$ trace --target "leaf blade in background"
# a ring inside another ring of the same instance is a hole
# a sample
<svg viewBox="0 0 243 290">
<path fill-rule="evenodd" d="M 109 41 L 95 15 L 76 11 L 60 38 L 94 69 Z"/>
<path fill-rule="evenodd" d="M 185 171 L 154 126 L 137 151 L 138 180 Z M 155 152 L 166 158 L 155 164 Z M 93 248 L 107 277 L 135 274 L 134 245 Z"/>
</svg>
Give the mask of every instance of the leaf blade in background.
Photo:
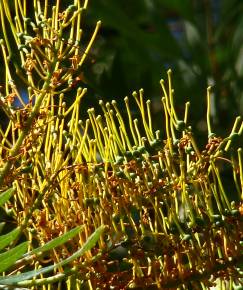
<svg viewBox="0 0 243 290">
<path fill-rule="evenodd" d="M 13 248 L 1 254 L 0 255 L 0 273 L 5 271 L 17 261 L 27 250 L 28 246 L 28 242 L 24 242 Z"/>
<path fill-rule="evenodd" d="M 13 187 L 8 189 L 7 190 L 0 194 L 0 206 L 1 206 L 10 199 L 10 198 L 15 191 L 17 189 Z"/>
<path fill-rule="evenodd" d="M 20 228 L 17 228 L 8 233 L 4 235 L 1 235 L 0 238 L 0 250 L 2 250 L 4 248 L 16 239 L 20 232 Z"/>
<path fill-rule="evenodd" d="M 83 226 L 79 226 L 62 235 L 54 239 L 42 246 L 35 249 L 30 252 L 25 254 L 24 256 L 27 256 L 35 254 L 42 252 L 42 253 L 47 251 L 50 250 L 54 249 L 54 248 L 63 244 L 75 236 L 80 232 L 83 230 Z"/>
<path fill-rule="evenodd" d="M 8 277 L 0 277 L 0 284 L 3 285 L 17 285 L 18 282 L 28 280 L 39 275 L 47 273 L 57 268 L 65 265 L 69 263 L 83 255 L 86 251 L 91 250 L 95 245 L 104 231 L 106 226 L 102 225 L 90 236 L 82 247 L 82 248 L 77 251 L 72 255 L 66 259 L 54 265 L 53 265 L 37 270 L 30 271 L 22 274 L 10 276 Z"/>
</svg>

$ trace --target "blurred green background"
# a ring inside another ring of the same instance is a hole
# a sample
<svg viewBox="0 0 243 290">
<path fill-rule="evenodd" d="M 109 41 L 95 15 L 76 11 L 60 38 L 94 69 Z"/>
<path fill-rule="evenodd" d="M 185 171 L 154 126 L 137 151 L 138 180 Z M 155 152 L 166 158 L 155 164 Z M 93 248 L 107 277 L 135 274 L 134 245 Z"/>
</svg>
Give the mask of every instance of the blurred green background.
<svg viewBox="0 0 243 290">
<path fill-rule="evenodd" d="M 239 0 L 143 0 L 95 0 L 90 2 L 85 21 L 84 37 L 90 34 L 97 20 L 102 20 L 102 27 L 92 52 L 95 63 L 87 63 L 84 69 L 86 83 L 92 96 L 85 99 L 85 106 L 95 106 L 100 98 L 107 100 L 115 99 L 119 101 L 127 95 L 131 95 L 132 91 L 144 88 L 146 97 L 153 99 L 153 113 L 156 127 L 161 127 L 161 116 L 160 107 L 161 92 L 159 80 L 166 77 L 166 72 L 169 67 L 173 70 L 173 83 L 178 113 L 183 117 L 185 101 L 191 101 L 190 119 L 199 135 L 207 136 L 205 115 L 206 111 L 206 89 L 208 85 L 213 85 L 212 112 L 213 126 L 215 133 L 225 135 L 231 131 L 235 116 L 243 114 L 243 1 Z"/>
</svg>

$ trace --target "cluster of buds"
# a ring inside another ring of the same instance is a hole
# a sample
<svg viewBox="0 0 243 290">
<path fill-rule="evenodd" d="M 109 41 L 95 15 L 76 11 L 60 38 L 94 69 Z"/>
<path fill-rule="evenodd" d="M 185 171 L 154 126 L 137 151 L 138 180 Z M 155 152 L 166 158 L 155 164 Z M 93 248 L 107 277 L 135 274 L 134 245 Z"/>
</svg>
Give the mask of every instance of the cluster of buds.
<svg viewBox="0 0 243 290">
<path fill-rule="evenodd" d="M 123 289 L 139 287 L 157 288 L 206 289 L 212 286 L 216 279 L 221 279 L 221 283 L 239 284 L 241 273 L 238 267 L 243 258 L 242 253 L 243 236 L 242 227 L 243 169 L 242 164 L 242 149 L 237 147 L 237 140 L 242 136 L 243 124 L 238 116 L 229 136 L 223 139 L 213 134 L 210 121 L 210 88 L 207 93 L 208 105 L 207 117 L 208 133 L 208 142 L 202 150 L 198 148 L 192 129 L 188 122 L 189 103 L 185 104 L 184 118 L 178 118 L 174 104 L 174 93 L 169 69 L 167 82 L 160 81 L 163 94 L 161 102 L 164 113 L 162 133 L 153 129 L 150 99 L 145 101 L 143 90 L 133 93 L 131 98 L 124 98 L 126 111 L 123 115 L 116 100 L 109 103 L 99 102 L 103 114 L 97 115 L 94 108 L 88 110 L 89 117 L 84 123 L 80 118 L 80 103 L 87 90 L 79 87 L 72 105 L 68 107 L 64 101 L 65 94 L 73 87 L 73 83 L 80 78 L 81 67 L 97 33 L 99 22 L 84 54 L 81 54 L 79 45 L 81 37 L 80 23 L 82 12 L 86 7 L 77 0 L 62 13 L 59 12 L 59 4 L 52 9 L 51 18 L 45 3 L 43 12 L 39 1 L 35 1 L 35 23 L 26 17 L 26 2 L 16 1 L 16 24 L 12 20 L 8 5 L 0 0 L 1 16 L 4 9 L 17 43 L 22 66 L 15 63 L 17 72 L 28 86 L 28 103 L 24 102 L 15 87 L 7 83 L 0 103 L 10 120 L 5 133 L 0 129 L 1 141 L 0 153 L 2 157 L 1 163 L 0 186 L 13 183 L 17 189 L 11 208 L 13 216 L 21 226 L 31 242 L 45 243 L 79 225 L 84 225 L 84 231 L 67 245 L 49 256 L 55 262 L 62 260 L 77 250 L 96 229 L 103 225 L 107 225 L 107 230 L 94 248 L 73 263 L 76 270 L 77 283 L 87 285 L 92 289 Z M 226 191 L 221 171 L 225 164 L 232 170 L 232 188 L 235 198 L 231 199 L 231 193 Z M 7 52 L 12 55 L 4 27 L 5 44 L 1 42 L 6 68 L 10 66 Z M 12 94 L 22 102 L 23 108 L 12 108 Z M 131 109 L 131 101 L 138 109 L 141 119 L 134 119 Z M 12 80 L 10 69 L 6 69 L 6 80 Z M 38 267 L 46 261 L 38 260 Z M 64 37 L 68 29 L 68 42 Z M 3 28 L 6 19 L 2 15 Z"/>
<path fill-rule="evenodd" d="M 23 217 L 27 207 L 38 195 L 46 185 L 50 184 L 37 210 L 33 212 L 31 226 L 41 242 L 46 242 L 57 235 L 77 225 L 84 224 L 86 231 L 80 240 L 71 242 L 73 251 L 97 228 L 103 224 L 108 225 L 109 229 L 95 251 L 101 251 L 102 255 L 98 262 L 90 265 L 88 279 L 94 288 L 111 286 L 124 288 L 145 285 L 161 288 L 171 287 L 190 282 L 194 287 L 199 279 L 206 288 L 212 286 L 212 282 L 217 278 L 238 283 L 239 274 L 236 265 L 242 258 L 242 149 L 231 151 L 233 144 L 232 135 L 242 135 L 243 126 L 238 117 L 230 136 L 224 139 L 211 135 L 203 150 L 199 150 L 187 120 L 188 108 L 187 104 L 183 120 L 178 120 L 173 104 L 173 92 L 171 88 L 167 89 L 163 81 L 161 83 L 164 93 L 162 100 L 165 114 L 166 137 L 162 137 L 159 131 L 153 132 L 150 108 L 150 100 L 145 103 L 143 90 L 133 93 L 132 99 L 125 98 L 129 128 L 115 101 L 108 103 L 99 102 L 104 115 L 96 115 L 93 108 L 88 110 L 89 118 L 84 123 L 78 119 L 81 99 L 86 90 L 79 89 L 76 100 L 71 107 L 67 108 L 60 95 L 58 107 L 47 103 L 45 108 L 51 108 L 53 114 L 48 114 L 43 126 L 44 134 L 39 137 L 36 147 L 28 151 L 28 159 L 34 169 L 17 181 L 19 189 L 16 199 L 16 212 L 22 209 Z M 221 176 L 221 167 L 225 164 L 231 167 L 234 176 L 236 201 L 232 200 L 229 193 L 224 189 L 224 181 Z M 130 107 L 132 100 L 136 103 L 141 113 L 141 120 L 133 119 Z M 171 83 L 171 72 L 168 71 L 168 83 Z M 83 259 L 91 259 L 90 252 Z M 63 258 L 60 251 L 59 259 Z"/>
</svg>

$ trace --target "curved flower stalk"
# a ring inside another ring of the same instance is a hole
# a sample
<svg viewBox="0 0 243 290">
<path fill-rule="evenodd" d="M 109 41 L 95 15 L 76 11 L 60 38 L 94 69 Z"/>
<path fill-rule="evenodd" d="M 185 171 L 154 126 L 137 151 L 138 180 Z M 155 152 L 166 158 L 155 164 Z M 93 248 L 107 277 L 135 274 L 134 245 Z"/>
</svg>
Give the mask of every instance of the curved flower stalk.
<svg viewBox="0 0 243 290">
<path fill-rule="evenodd" d="M 28 86 L 28 102 L 19 109 L 12 109 L 10 94 L 22 99 L 12 81 L 7 54 L 11 54 L 11 49 L 4 31 L 6 46 L 2 43 L 2 49 L 6 67 L 6 80 L 5 95 L 2 99 L 2 106 L 10 121 L 5 132 L 1 130 L 1 149 L 2 167 L 0 183 L 3 187 L 14 182 L 16 189 L 13 202 L 5 206 L 12 209 L 13 215 L 24 231 L 29 241 L 31 250 L 34 242 L 45 243 L 79 225 L 84 225 L 82 233 L 70 241 L 68 246 L 51 252 L 47 258 L 59 266 L 50 277 L 43 270 L 41 279 L 14 285 L 24 286 L 48 284 L 58 282 L 62 271 L 69 289 L 84 287 L 93 289 L 113 287 L 117 289 L 143 287 L 150 289 L 209 289 L 218 278 L 222 286 L 231 288 L 241 283 L 242 247 L 243 183 L 242 150 L 237 143 L 242 137 L 243 125 L 241 118 L 237 118 L 228 137 L 222 138 L 213 133 L 210 118 L 210 87 L 207 92 L 208 107 L 207 111 L 208 141 L 202 150 L 198 147 L 189 122 L 189 112 L 190 104 L 186 102 L 184 116 L 179 116 L 175 109 L 171 74 L 168 70 L 168 80 L 160 82 L 162 91 L 161 106 L 164 112 L 161 131 L 154 131 L 151 109 L 151 101 L 145 99 L 143 89 L 125 98 L 126 112 L 120 112 L 118 103 L 114 100 L 110 103 L 99 102 L 102 114 L 97 115 L 94 108 L 88 110 L 89 118 L 85 121 L 80 120 L 81 101 L 86 92 L 86 88 L 78 87 L 72 104 L 69 108 L 63 100 L 79 76 L 82 64 L 98 30 L 99 22 L 84 55 L 78 47 L 81 36 L 80 24 L 83 8 L 77 0 L 63 12 L 59 12 L 59 0 L 49 16 L 48 4 L 41 8 L 40 1 L 34 1 L 35 22 L 26 17 L 26 1 L 16 1 L 15 11 L 17 21 L 13 22 L 7 4 L 1 0 L 1 16 L 4 29 L 7 18 L 20 50 L 22 68 L 15 62 L 17 72 Z M 65 268 L 62 261 L 73 255 L 94 231 L 103 227 L 108 224 L 108 229 L 92 249 L 70 261 L 70 268 Z M 221 171 L 222 166 L 227 166 L 232 172 L 234 200 L 226 190 Z M 34 268 L 42 268 L 48 260 L 36 258 Z M 137 106 L 141 118 L 134 119 L 130 106 Z"/>
</svg>

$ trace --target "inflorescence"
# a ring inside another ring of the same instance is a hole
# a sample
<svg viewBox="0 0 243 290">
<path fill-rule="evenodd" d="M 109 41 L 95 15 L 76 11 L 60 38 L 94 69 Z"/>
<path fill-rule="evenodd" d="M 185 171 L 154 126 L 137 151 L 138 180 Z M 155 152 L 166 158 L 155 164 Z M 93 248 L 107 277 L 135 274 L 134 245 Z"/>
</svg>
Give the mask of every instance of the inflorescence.
<svg viewBox="0 0 243 290">
<path fill-rule="evenodd" d="M 217 278 L 238 284 L 241 271 L 235 266 L 243 260 L 242 251 L 243 180 L 242 149 L 237 147 L 237 141 L 242 136 L 243 124 L 240 117 L 236 119 L 229 137 L 222 138 L 213 133 L 210 121 L 210 87 L 207 92 L 207 112 L 208 142 L 203 149 L 199 148 L 188 120 L 190 103 L 186 103 L 184 117 L 177 116 L 174 104 L 174 93 L 171 81 L 171 70 L 168 71 L 168 82 L 161 81 L 162 95 L 161 104 L 165 115 L 161 120 L 163 132 L 153 130 L 151 100 L 145 100 L 143 89 L 125 98 L 125 113 L 119 109 L 119 104 L 114 100 L 110 103 L 99 102 L 102 114 L 97 115 L 94 108 L 88 110 L 89 118 L 85 121 L 80 120 L 81 101 L 87 90 L 79 86 L 73 104 L 68 107 L 64 101 L 65 96 L 74 86 L 80 75 L 81 67 L 97 33 L 99 21 L 84 55 L 78 47 L 83 32 L 79 29 L 83 8 L 78 0 L 61 14 L 58 5 L 52 8 L 52 17 L 48 17 L 47 6 L 42 13 L 39 1 L 35 1 L 36 23 L 26 17 L 26 5 L 17 4 L 18 11 L 15 23 L 11 18 L 8 6 L 1 1 L 1 15 L 4 31 L 3 9 L 12 29 L 19 50 L 22 66 L 16 65 L 16 71 L 27 85 L 28 103 L 23 99 L 12 79 L 9 60 L 11 48 L 4 33 L 5 41 L 0 41 L 6 69 L 6 87 L 0 98 L 2 108 L 10 120 L 5 131 L 0 130 L 1 138 L 1 187 L 14 183 L 17 189 L 13 204 L 5 205 L 23 229 L 30 241 L 44 243 L 78 225 L 85 225 L 85 230 L 79 237 L 69 242 L 69 246 L 53 252 L 48 258 L 56 262 L 68 256 L 78 248 L 95 229 L 102 225 L 108 225 L 107 230 L 95 248 L 73 264 L 77 279 L 84 281 L 92 288 L 112 287 L 129 288 L 142 286 L 172 289 L 190 283 L 195 287 L 210 287 Z M 232 189 L 237 196 L 236 200 L 231 199 L 231 193 L 226 191 L 220 169 L 226 165 L 232 169 Z M 130 106 L 139 108 L 140 118 L 134 119 Z M 14 99 L 20 100 L 21 108 L 13 107 Z M 68 28 L 69 36 L 68 42 L 63 41 Z M 38 266 L 48 261 L 38 260 Z"/>
</svg>

